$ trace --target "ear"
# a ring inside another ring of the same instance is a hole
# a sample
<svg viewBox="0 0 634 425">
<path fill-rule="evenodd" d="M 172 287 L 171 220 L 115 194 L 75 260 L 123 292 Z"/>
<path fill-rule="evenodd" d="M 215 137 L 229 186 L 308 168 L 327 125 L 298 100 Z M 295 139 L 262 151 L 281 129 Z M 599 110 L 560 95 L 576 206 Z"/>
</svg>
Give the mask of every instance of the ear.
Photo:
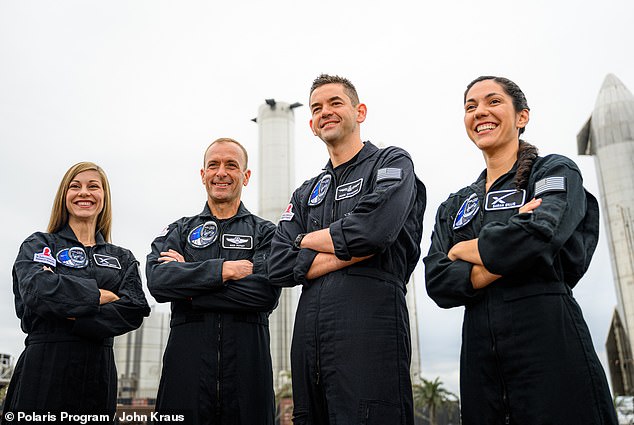
<svg viewBox="0 0 634 425">
<path fill-rule="evenodd" d="M 364 103 L 360 103 L 356 106 L 357 112 L 357 116 L 356 121 L 357 123 L 361 123 L 365 121 L 367 114 L 367 107 Z"/>
<path fill-rule="evenodd" d="M 517 114 L 516 125 L 517 128 L 523 128 L 528 124 L 529 120 L 529 111 L 526 109 L 524 109 Z"/>
<path fill-rule="evenodd" d="M 205 184 L 204 177 L 205 173 L 204 169 L 201 169 L 200 171 L 201 179 L 202 182 L 204 186 Z"/>
<path fill-rule="evenodd" d="M 313 121 L 312 118 L 309 122 L 310 127 L 313 134 L 313 135 L 317 136 L 317 134 L 313 128 Z"/>
<path fill-rule="evenodd" d="M 243 186 L 247 186 L 251 175 L 251 171 L 252 170 L 248 169 L 244 172 L 244 177 Z"/>
</svg>

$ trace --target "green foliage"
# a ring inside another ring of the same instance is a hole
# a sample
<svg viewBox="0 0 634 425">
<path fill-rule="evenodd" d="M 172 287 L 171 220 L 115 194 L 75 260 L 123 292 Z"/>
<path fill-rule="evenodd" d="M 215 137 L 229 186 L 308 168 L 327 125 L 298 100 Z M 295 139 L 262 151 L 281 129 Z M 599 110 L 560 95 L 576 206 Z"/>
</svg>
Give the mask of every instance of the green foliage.
<svg viewBox="0 0 634 425">
<path fill-rule="evenodd" d="M 415 411 L 417 416 L 422 417 L 428 420 L 430 425 L 437 425 L 437 412 L 442 408 L 454 403 L 457 404 L 460 400 L 457 396 L 443 387 L 443 385 L 438 376 L 433 382 L 424 378 L 420 378 L 420 383 L 414 383 L 412 386 Z M 426 411 L 427 415 L 422 414 Z"/>
</svg>

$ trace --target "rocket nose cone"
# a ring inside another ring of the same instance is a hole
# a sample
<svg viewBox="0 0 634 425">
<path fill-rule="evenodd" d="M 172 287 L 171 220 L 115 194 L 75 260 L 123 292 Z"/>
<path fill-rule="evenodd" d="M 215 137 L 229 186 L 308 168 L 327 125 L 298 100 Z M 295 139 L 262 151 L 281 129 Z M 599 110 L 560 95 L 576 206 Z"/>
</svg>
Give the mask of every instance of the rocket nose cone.
<svg viewBox="0 0 634 425">
<path fill-rule="evenodd" d="M 633 95 L 621 81 L 620 79 L 613 74 L 609 73 L 605 78 L 600 90 L 599 97 L 606 95 L 612 97 L 613 100 L 619 99 L 620 101 L 625 100 L 634 99 Z M 610 96 L 615 93 L 617 95 L 614 97 Z"/>
</svg>

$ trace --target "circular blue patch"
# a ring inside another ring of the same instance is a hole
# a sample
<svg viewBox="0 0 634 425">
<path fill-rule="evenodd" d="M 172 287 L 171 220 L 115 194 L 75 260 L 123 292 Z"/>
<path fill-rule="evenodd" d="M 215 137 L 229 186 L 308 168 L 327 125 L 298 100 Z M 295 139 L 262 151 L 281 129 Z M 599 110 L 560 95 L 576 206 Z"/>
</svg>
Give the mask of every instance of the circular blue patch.
<svg viewBox="0 0 634 425">
<path fill-rule="evenodd" d="M 209 221 L 205 223 L 198 226 L 192 230 L 189 234 L 188 238 L 188 242 L 192 247 L 197 248 L 204 248 L 212 244 L 217 240 L 218 234 L 218 228 L 217 224 L 213 221 Z"/>
<path fill-rule="evenodd" d="M 308 206 L 315 206 L 320 204 L 324 200 L 331 182 L 332 178 L 330 174 L 325 174 L 315 185 L 312 190 L 308 202 Z"/>
<path fill-rule="evenodd" d="M 479 200 L 476 193 L 472 193 L 463 203 L 458 211 L 455 219 L 453 225 L 453 229 L 456 230 L 463 227 L 470 222 L 479 210 Z"/>
<path fill-rule="evenodd" d="M 56 256 L 58 262 L 72 268 L 85 268 L 88 264 L 88 259 L 86 254 L 82 247 L 73 247 L 71 248 L 66 248 L 59 251 Z"/>
</svg>

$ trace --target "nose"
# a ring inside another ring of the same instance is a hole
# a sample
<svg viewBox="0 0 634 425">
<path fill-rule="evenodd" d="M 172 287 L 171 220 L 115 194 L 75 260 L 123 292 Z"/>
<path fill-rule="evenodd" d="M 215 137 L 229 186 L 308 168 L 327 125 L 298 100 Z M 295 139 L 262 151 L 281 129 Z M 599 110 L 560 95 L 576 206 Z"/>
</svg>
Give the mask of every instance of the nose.
<svg viewBox="0 0 634 425">
<path fill-rule="evenodd" d="M 474 113 L 474 119 L 477 119 L 483 116 L 485 116 L 487 111 L 485 106 L 481 103 L 477 105 L 475 110 Z"/>
<path fill-rule="evenodd" d="M 218 168 L 216 175 L 222 177 L 222 176 L 226 176 L 227 174 L 226 170 L 225 165 L 221 163 Z"/>
<path fill-rule="evenodd" d="M 85 197 L 89 195 L 89 193 L 87 185 L 81 185 L 79 192 L 79 196 L 81 197 Z"/>
</svg>

